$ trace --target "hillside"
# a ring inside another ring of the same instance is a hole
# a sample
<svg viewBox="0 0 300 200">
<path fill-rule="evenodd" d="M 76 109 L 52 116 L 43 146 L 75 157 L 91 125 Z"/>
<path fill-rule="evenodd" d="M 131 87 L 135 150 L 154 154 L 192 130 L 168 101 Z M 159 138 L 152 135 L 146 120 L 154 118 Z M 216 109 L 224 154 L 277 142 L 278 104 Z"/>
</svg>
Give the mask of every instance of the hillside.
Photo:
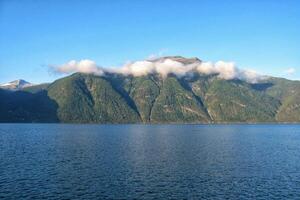
<svg viewBox="0 0 300 200">
<path fill-rule="evenodd" d="M 27 92 L 19 91 L 14 92 L 0 89 L 0 122 L 59 122 L 59 121 L 56 115 L 57 106 L 56 102 L 50 99 L 47 94 L 47 91 L 41 91 L 35 94 Z"/>
</svg>

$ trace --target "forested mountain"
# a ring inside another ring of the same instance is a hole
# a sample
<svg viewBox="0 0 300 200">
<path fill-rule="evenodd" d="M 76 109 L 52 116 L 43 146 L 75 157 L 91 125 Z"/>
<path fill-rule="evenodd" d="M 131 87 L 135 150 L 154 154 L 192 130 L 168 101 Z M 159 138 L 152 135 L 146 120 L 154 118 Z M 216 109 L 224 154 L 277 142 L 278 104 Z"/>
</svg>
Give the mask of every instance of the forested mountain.
<svg viewBox="0 0 300 200">
<path fill-rule="evenodd" d="M 222 79 L 215 75 L 198 74 L 191 76 L 178 76 L 170 74 L 166 77 L 156 74 L 150 74 L 142 76 L 137 76 L 108 73 L 103 76 L 89 74 L 76 73 L 67 77 L 57 80 L 50 84 L 37 85 L 17 91 L 11 91 L 0 89 L 0 122 L 51 122 L 74 123 L 216 123 L 239 122 L 300 122 L 300 82 L 277 78 L 268 78 L 254 84 L 238 79 L 228 80 Z"/>
</svg>

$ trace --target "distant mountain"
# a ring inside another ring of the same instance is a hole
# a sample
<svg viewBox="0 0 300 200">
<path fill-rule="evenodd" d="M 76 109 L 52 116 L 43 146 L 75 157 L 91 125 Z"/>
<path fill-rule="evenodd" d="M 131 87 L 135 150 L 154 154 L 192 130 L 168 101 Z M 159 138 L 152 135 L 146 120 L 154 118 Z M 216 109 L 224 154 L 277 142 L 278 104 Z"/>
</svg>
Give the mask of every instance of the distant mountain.
<svg viewBox="0 0 300 200">
<path fill-rule="evenodd" d="M 13 82 L 5 83 L 0 85 L 0 88 L 5 89 L 14 90 L 18 90 L 28 87 L 35 85 L 33 84 L 28 82 L 22 79 L 18 79 L 20 80 L 11 81 Z"/>
<path fill-rule="evenodd" d="M 136 76 L 108 73 L 103 76 L 88 74 L 76 73 L 69 76 L 44 85 L 27 87 L 23 90 L 14 92 L 0 89 L 0 122 L 51 122 L 74 123 L 227 123 L 244 122 L 248 123 L 265 122 L 300 122 L 300 82 L 279 78 L 272 77 L 255 83 L 249 83 L 240 79 L 226 80 L 220 78 L 215 74 L 208 75 L 202 74 L 196 74 L 192 76 L 177 76 L 171 73 L 166 77 L 156 74 L 150 74 L 142 76 Z M 185 59 L 178 57 L 183 62 L 201 62 L 198 58 Z"/>
</svg>

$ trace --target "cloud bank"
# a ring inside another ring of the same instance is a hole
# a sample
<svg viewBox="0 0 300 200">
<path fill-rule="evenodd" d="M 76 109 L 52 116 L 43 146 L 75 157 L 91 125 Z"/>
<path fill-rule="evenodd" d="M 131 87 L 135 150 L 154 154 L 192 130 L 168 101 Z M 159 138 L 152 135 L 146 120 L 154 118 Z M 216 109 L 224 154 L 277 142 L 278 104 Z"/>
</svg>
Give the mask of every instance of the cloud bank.
<svg viewBox="0 0 300 200">
<path fill-rule="evenodd" d="M 160 74 L 163 78 L 170 74 L 174 74 L 179 77 L 196 74 L 195 73 L 208 75 L 215 74 L 222 79 L 228 80 L 237 79 L 244 80 L 250 83 L 255 83 L 265 78 L 265 76 L 260 75 L 256 72 L 252 70 L 239 69 L 233 62 L 229 62 L 219 61 L 215 63 L 209 62 L 201 62 L 200 60 L 192 59 L 182 59 L 178 61 L 178 59 L 172 59 L 172 57 L 167 57 L 159 59 L 139 61 L 127 63 L 120 67 L 111 67 L 105 68 L 98 65 L 92 60 L 83 60 L 77 61 L 73 60 L 66 63 L 62 65 L 56 66 L 51 67 L 53 72 L 64 74 L 68 74 L 72 73 L 77 72 L 100 75 L 105 75 L 105 73 L 114 73 L 126 75 L 138 76 L 142 76 L 150 74 Z"/>
</svg>

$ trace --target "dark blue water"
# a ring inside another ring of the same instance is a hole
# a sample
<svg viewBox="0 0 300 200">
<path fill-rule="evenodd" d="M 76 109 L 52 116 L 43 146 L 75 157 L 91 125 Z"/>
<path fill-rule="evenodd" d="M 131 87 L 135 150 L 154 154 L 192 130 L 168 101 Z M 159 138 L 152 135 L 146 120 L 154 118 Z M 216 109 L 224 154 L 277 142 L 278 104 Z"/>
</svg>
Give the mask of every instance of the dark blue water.
<svg viewBox="0 0 300 200">
<path fill-rule="evenodd" d="M 15 199 L 181 199 L 197 199 L 201 198 L 212 199 L 300 199 L 300 125 L 294 125 L 126 125 L 74 125 L 40 124 L 0 124 L 0 198 Z"/>
</svg>

